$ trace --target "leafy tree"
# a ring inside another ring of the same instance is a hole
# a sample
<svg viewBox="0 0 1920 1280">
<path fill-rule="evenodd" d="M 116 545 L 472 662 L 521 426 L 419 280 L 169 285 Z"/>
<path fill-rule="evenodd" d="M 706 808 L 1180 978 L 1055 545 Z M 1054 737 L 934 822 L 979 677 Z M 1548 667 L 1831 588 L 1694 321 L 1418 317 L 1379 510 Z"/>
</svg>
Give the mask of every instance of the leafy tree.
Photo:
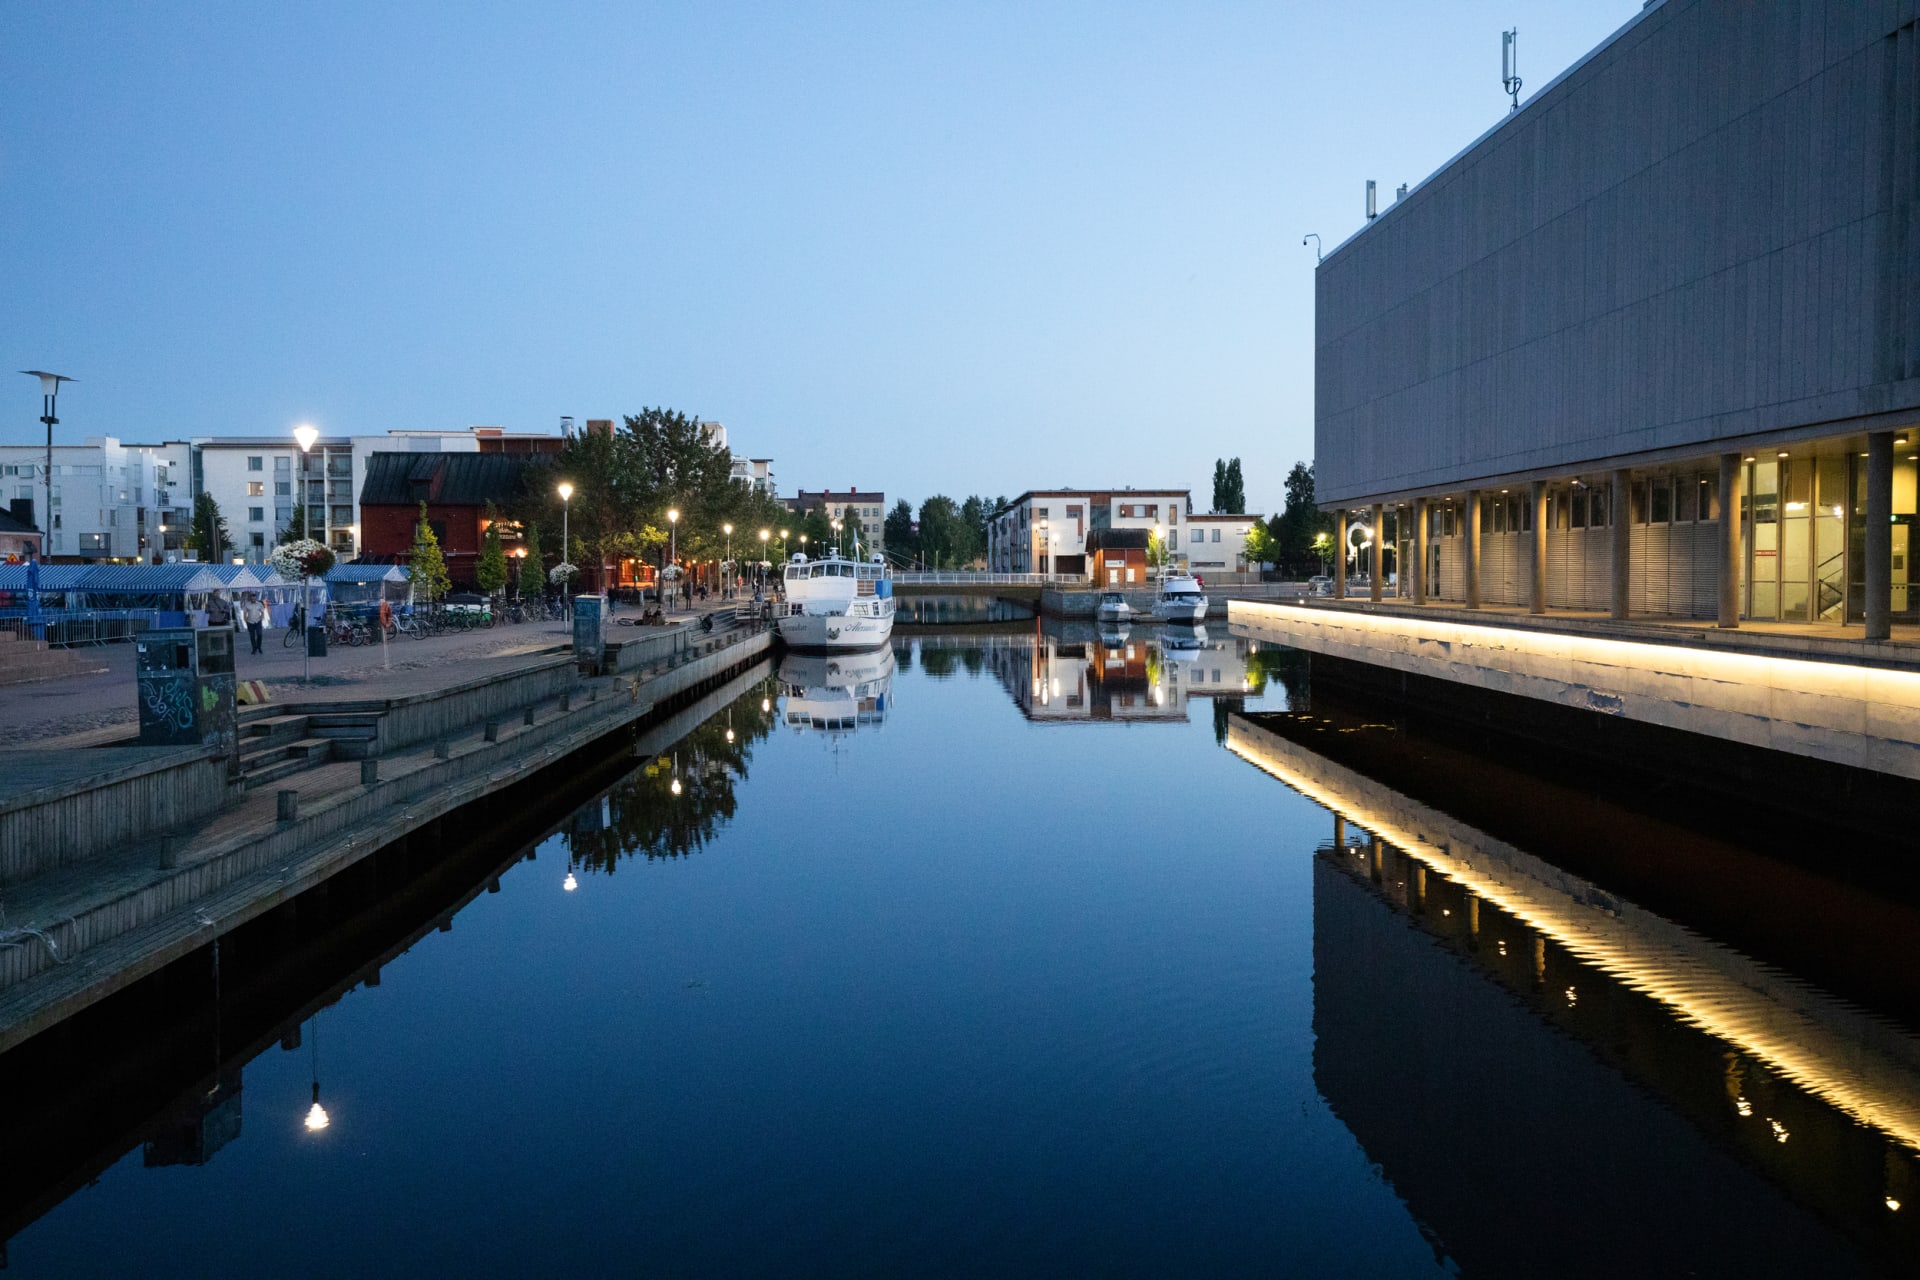
<svg viewBox="0 0 1920 1280">
<path fill-rule="evenodd" d="M 476 582 L 482 592 L 489 596 L 495 595 L 505 586 L 508 576 L 508 567 L 499 531 L 499 516 L 492 502 L 488 502 L 486 509 L 487 526 L 475 572 Z"/>
<path fill-rule="evenodd" d="M 309 527 L 306 523 L 305 504 L 296 504 L 292 509 L 290 517 L 285 526 L 277 531 L 275 540 L 277 544 L 285 544 L 308 536 Z"/>
<path fill-rule="evenodd" d="M 1318 571 L 1322 552 L 1314 545 L 1318 534 L 1327 533 L 1337 552 L 1338 536 L 1331 517 L 1316 509 L 1313 464 L 1302 461 L 1295 463 L 1285 480 L 1285 504 L 1282 512 L 1273 518 L 1269 530 L 1279 547 L 1278 565 L 1288 574 L 1300 574 L 1304 571 Z"/>
<path fill-rule="evenodd" d="M 230 554 L 234 546 L 232 538 L 215 500 L 210 494 L 203 492 L 195 498 L 186 544 L 187 548 L 197 551 L 204 561 L 214 561 Z"/>
<path fill-rule="evenodd" d="M 995 511 L 993 501 L 980 495 L 971 495 L 961 504 L 960 511 L 961 518 L 970 532 L 972 553 L 968 560 L 984 557 L 988 541 L 988 526 Z"/>
<path fill-rule="evenodd" d="M 1213 481 L 1212 512 L 1222 514 L 1245 514 L 1245 490 L 1240 458 L 1236 457 L 1230 460 L 1216 459 Z"/>
<path fill-rule="evenodd" d="M 1225 460 L 1217 458 L 1214 466 L 1212 485 L 1212 496 L 1210 510 L 1215 513 L 1224 512 L 1227 499 L 1227 474 Z"/>
<path fill-rule="evenodd" d="M 893 557 L 910 561 L 920 553 L 920 540 L 914 529 L 914 512 L 909 502 L 903 498 L 898 500 L 885 518 L 884 531 L 886 546 Z"/>
<path fill-rule="evenodd" d="M 963 516 L 960 506 L 944 495 L 934 495 L 923 502 L 920 511 L 920 544 L 930 567 L 955 567 L 969 563 L 978 556 L 980 549 L 976 533 Z"/>
<path fill-rule="evenodd" d="M 1256 521 L 1250 526 L 1245 545 L 1246 558 L 1250 564 L 1275 564 L 1280 556 L 1279 544 L 1270 531 L 1267 523 Z"/>
<path fill-rule="evenodd" d="M 1150 567 L 1158 568 L 1164 565 L 1168 559 L 1167 547 L 1159 531 L 1149 532 L 1147 552 L 1147 562 Z"/>
<path fill-rule="evenodd" d="M 448 591 L 451 585 L 444 558 L 438 540 L 427 519 L 426 502 L 419 503 L 419 513 L 411 559 L 411 571 L 416 590 L 429 604 Z"/>
<path fill-rule="evenodd" d="M 520 559 L 516 581 L 517 593 L 522 600 L 537 598 L 543 594 L 546 570 L 544 565 L 538 525 L 530 522 L 526 527 L 524 542 L 525 555 Z"/>
</svg>

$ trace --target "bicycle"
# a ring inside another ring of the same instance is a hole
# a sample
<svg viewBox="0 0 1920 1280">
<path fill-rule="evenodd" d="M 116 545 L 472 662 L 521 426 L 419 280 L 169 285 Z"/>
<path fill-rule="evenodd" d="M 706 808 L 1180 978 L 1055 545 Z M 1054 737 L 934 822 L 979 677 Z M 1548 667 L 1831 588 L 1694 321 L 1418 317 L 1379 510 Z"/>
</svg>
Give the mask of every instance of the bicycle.
<svg viewBox="0 0 1920 1280">
<path fill-rule="evenodd" d="M 283 647 L 291 649 L 305 643 L 305 631 L 304 610 L 302 606 L 295 606 L 283 635 Z"/>
</svg>

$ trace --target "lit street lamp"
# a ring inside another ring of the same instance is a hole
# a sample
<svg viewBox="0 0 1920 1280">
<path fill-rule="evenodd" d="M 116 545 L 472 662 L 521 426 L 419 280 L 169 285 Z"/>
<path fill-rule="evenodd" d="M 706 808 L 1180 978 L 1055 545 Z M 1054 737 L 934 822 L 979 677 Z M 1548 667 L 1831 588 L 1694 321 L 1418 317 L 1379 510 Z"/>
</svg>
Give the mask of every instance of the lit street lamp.
<svg viewBox="0 0 1920 1280">
<path fill-rule="evenodd" d="M 46 494 L 46 506 L 38 521 L 42 537 L 40 560 L 45 561 L 51 548 L 52 510 L 52 450 L 53 428 L 58 422 L 56 411 L 58 390 L 61 383 L 76 380 L 65 376 L 41 371 L 21 371 L 24 375 L 37 377 L 40 381 L 43 395 L 43 414 L 40 420 L 46 427 L 46 444 L 44 474 Z"/>
<path fill-rule="evenodd" d="M 844 553 L 843 543 L 840 535 L 843 529 L 843 524 L 841 520 L 835 519 L 830 522 L 835 538 L 835 551 L 840 554 Z"/>
<path fill-rule="evenodd" d="M 675 578 L 677 582 L 677 525 L 680 515 L 678 509 L 669 509 L 667 515 L 670 525 L 670 551 L 669 564 L 675 568 Z"/>
<path fill-rule="evenodd" d="M 731 544 L 730 540 L 733 527 L 730 523 L 723 523 L 723 532 L 726 538 L 726 564 L 723 569 L 722 593 L 723 599 L 730 599 L 732 595 L 731 581 L 732 573 Z"/>
<path fill-rule="evenodd" d="M 302 541 L 310 540 L 310 494 L 307 477 L 307 462 L 311 448 L 318 438 L 319 432 L 309 424 L 301 424 L 295 428 L 293 434 L 302 452 L 301 485 Z M 310 668 L 315 629 L 311 608 L 310 575 L 305 572 L 303 563 L 303 589 L 302 618 L 306 632 L 303 653 L 303 684 L 310 684 Z M 322 1127 L 325 1123 L 324 1112 L 319 1112 Z M 316 1086 L 315 1111 L 319 1111 Z"/>
<path fill-rule="evenodd" d="M 571 483 L 563 482 L 557 486 L 557 492 L 563 503 L 563 535 L 561 564 L 569 564 L 570 499 L 574 489 Z M 571 574 L 563 578 L 563 600 L 567 602 L 567 610 L 570 614 L 570 592 Z"/>
<path fill-rule="evenodd" d="M 783 528 L 778 531 L 780 541 L 782 544 L 782 561 L 785 562 L 787 558 L 787 546 L 789 535 L 789 529 Z"/>
<path fill-rule="evenodd" d="M 762 551 L 760 575 L 760 581 L 763 595 L 766 584 L 766 562 L 767 545 L 770 538 L 770 530 L 763 528 L 757 533 L 762 545 Z"/>
</svg>

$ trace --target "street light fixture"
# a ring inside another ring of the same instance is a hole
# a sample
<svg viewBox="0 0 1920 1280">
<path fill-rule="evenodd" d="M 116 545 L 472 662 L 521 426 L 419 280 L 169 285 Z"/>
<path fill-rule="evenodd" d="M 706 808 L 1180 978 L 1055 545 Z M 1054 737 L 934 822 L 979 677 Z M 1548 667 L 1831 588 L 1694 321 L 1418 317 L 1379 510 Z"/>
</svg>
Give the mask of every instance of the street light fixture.
<svg viewBox="0 0 1920 1280">
<path fill-rule="evenodd" d="M 677 579 L 677 524 L 681 513 L 676 509 L 670 508 L 667 513 L 670 525 L 670 555 L 669 564 L 675 567 Z"/>
<path fill-rule="evenodd" d="M 310 494 L 307 477 L 307 462 L 311 448 L 320 435 L 310 424 L 301 424 L 294 429 L 293 434 L 302 452 L 301 485 L 302 541 L 310 541 Z M 303 684 L 310 684 L 310 669 L 315 625 L 311 610 L 310 575 L 305 571 L 303 559 L 303 587 L 302 618 L 306 632 L 303 650 Z M 314 1107 L 318 1110 L 317 1095 Z M 322 1112 L 322 1125 L 326 1121 Z"/>
<path fill-rule="evenodd" d="M 557 492 L 563 503 L 563 535 L 561 564 L 570 564 L 569 556 L 570 530 L 570 499 L 574 491 L 574 486 L 568 482 L 562 482 L 557 487 Z M 572 575 L 568 574 L 563 579 L 563 600 L 570 615 L 570 587 Z"/>
<path fill-rule="evenodd" d="M 46 508 L 38 521 L 42 535 L 41 560 L 45 560 L 51 547 L 52 513 L 52 451 L 53 427 L 59 422 L 56 413 L 58 391 L 61 383 L 76 380 L 67 376 L 41 371 L 21 371 L 24 375 L 36 377 L 40 380 L 43 397 L 43 414 L 40 420 L 46 427 L 46 444 L 44 474 L 46 494 Z"/>
<path fill-rule="evenodd" d="M 770 537 L 770 529 L 763 528 L 758 531 L 758 537 L 762 544 L 761 575 L 761 585 L 763 593 L 766 585 L 766 559 L 767 547 Z"/>
<path fill-rule="evenodd" d="M 730 599 L 732 595 L 731 579 L 732 575 L 731 545 L 730 541 L 733 527 L 730 523 L 723 523 L 723 532 L 726 538 L 726 563 L 723 575 L 723 599 Z"/>
</svg>

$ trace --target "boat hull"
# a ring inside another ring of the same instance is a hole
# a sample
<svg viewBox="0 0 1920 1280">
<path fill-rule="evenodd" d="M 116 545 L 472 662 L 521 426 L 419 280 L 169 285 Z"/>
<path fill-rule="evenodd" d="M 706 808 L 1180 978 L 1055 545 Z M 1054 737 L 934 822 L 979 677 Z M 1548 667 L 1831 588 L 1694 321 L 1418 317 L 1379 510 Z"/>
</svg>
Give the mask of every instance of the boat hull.
<svg viewBox="0 0 1920 1280">
<path fill-rule="evenodd" d="M 803 614 L 781 617 L 776 620 L 777 632 L 783 643 L 795 649 L 824 652 L 871 649 L 887 643 L 890 638 L 894 619 L 891 612 L 882 617 L 853 617 L 843 614 Z"/>
<path fill-rule="evenodd" d="M 1162 621 L 1184 624 L 1195 624 L 1205 621 L 1208 609 L 1208 602 L 1203 599 L 1195 603 L 1175 602 L 1163 603 L 1158 611 Z"/>
</svg>

